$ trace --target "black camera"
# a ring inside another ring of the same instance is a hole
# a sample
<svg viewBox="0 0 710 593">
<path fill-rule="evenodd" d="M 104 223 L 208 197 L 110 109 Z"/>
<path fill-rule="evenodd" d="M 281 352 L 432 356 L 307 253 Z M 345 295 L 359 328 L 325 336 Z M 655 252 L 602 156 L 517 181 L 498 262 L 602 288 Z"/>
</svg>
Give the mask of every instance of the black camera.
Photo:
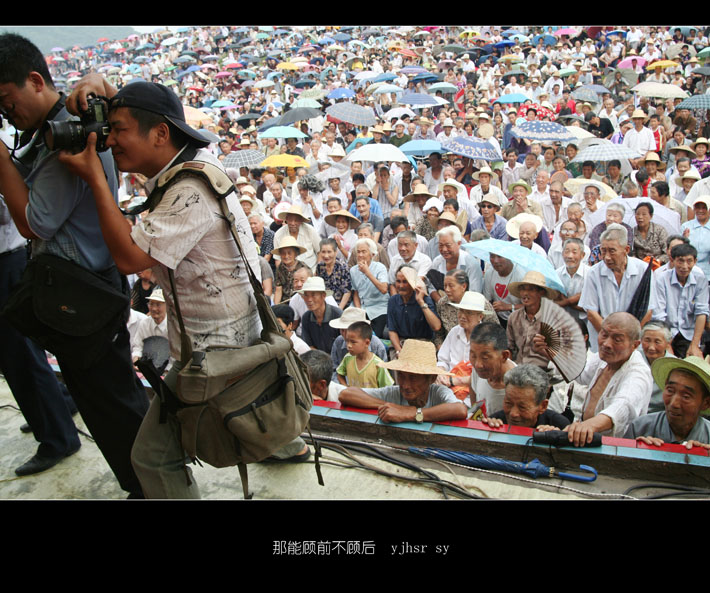
<svg viewBox="0 0 710 593">
<path fill-rule="evenodd" d="M 96 151 L 101 152 L 107 149 L 106 142 L 110 132 L 110 127 L 107 120 L 108 114 L 107 99 L 98 97 L 92 94 L 87 96 L 88 109 L 82 113 L 79 121 L 74 120 L 57 122 L 48 120 L 44 135 L 46 146 L 51 150 L 68 150 L 74 153 L 82 152 L 86 146 L 88 137 L 91 132 L 95 132 L 97 136 Z"/>
</svg>

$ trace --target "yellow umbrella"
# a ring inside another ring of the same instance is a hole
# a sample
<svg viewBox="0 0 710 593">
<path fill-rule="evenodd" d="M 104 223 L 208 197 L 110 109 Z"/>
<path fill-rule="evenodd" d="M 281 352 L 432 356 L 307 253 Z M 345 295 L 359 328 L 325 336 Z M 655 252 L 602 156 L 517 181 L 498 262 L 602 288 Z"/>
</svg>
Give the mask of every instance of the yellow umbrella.
<svg viewBox="0 0 710 593">
<path fill-rule="evenodd" d="M 200 110 L 190 106 L 184 105 L 183 106 L 186 122 L 190 125 L 194 127 L 199 127 L 200 124 L 210 124 L 214 123 L 211 117 L 205 113 Z"/>
<path fill-rule="evenodd" d="M 303 158 L 296 155 L 280 154 L 278 155 L 273 155 L 268 157 L 258 165 L 261 167 L 310 167 L 309 163 Z"/>
<path fill-rule="evenodd" d="M 284 70 L 296 70 L 298 69 L 298 65 L 291 62 L 280 62 L 276 67 L 277 69 Z"/>
<path fill-rule="evenodd" d="M 676 67 L 680 65 L 678 63 L 671 60 L 660 60 L 649 64 L 646 68 L 646 70 L 652 70 L 658 68 L 663 68 Z"/>
<path fill-rule="evenodd" d="M 477 31 L 473 30 L 466 30 L 462 32 L 459 35 L 460 38 L 469 37 L 473 37 L 478 36 L 481 34 Z"/>
</svg>

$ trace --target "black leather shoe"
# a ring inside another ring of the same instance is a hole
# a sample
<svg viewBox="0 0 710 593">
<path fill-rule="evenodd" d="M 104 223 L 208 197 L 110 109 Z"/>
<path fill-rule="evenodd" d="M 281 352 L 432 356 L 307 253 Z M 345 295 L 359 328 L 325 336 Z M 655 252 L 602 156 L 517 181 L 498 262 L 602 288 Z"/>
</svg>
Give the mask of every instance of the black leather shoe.
<svg viewBox="0 0 710 593">
<path fill-rule="evenodd" d="M 21 424 L 20 431 L 25 434 L 33 432 L 31 426 L 27 423 L 26 423 L 22 425 Z"/>
<path fill-rule="evenodd" d="M 36 474 L 45 471 L 49 469 L 67 457 L 71 456 L 78 451 L 81 445 L 66 454 L 51 457 L 35 454 L 32 458 L 22 465 L 15 469 L 16 476 L 26 476 Z"/>
</svg>

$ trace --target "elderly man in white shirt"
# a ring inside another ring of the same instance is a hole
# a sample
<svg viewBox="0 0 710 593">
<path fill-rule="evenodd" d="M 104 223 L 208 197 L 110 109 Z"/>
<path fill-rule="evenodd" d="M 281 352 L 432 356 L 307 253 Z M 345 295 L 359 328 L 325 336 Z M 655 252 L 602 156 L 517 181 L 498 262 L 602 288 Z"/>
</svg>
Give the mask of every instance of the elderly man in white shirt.
<svg viewBox="0 0 710 593">
<path fill-rule="evenodd" d="M 653 385 L 652 375 L 642 353 L 637 349 L 641 340 L 641 327 L 637 319 L 628 313 L 619 312 L 609 315 L 603 322 L 598 339 L 598 354 L 592 354 L 577 382 L 588 386 L 588 392 L 583 405 L 581 416 L 564 429 L 568 434 L 570 443 L 576 446 L 583 446 L 592 441 L 594 433 L 622 437 L 633 420 L 647 413 Z"/>
<path fill-rule="evenodd" d="M 640 109 L 635 109 L 631 116 L 634 127 L 624 135 L 623 146 L 638 152 L 641 156 L 637 159 L 631 161 L 635 163 L 649 152 L 655 151 L 656 147 L 656 143 L 653 133 L 649 128 L 644 126 L 645 121 L 648 119 L 645 113 Z"/>
<path fill-rule="evenodd" d="M 132 360 L 135 362 L 142 357 L 144 342 L 147 338 L 155 336 L 162 337 L 168 340 L 167 311 L 162 289 L 155 288 L 151 294 L 147 297 L 148 305 L 148 315 L 140 321 L 134 334 L 131 340 Z"/>
</svg>

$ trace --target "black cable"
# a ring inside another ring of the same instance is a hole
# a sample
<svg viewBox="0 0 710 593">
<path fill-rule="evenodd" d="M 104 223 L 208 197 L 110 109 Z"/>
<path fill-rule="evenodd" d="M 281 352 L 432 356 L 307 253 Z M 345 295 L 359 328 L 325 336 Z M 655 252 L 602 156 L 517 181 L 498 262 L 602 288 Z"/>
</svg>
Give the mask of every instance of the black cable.
<svg viewBox="0 0 710 593">
<path fill-rule="evenodd" d="M 688 486 L 661 484 L 647 483 L 645 484 L 638 484 L 627 489 L 624 493 L 626 495 L 636 490 L 643 489 L 654 488 L 677 491 L 663 494 L 649 496 L 641 500 L 649 500 L 667 498 L 671 496 L 680 496 L 691 495 L 710 496 L 710 490 Z"/>
</svg>

